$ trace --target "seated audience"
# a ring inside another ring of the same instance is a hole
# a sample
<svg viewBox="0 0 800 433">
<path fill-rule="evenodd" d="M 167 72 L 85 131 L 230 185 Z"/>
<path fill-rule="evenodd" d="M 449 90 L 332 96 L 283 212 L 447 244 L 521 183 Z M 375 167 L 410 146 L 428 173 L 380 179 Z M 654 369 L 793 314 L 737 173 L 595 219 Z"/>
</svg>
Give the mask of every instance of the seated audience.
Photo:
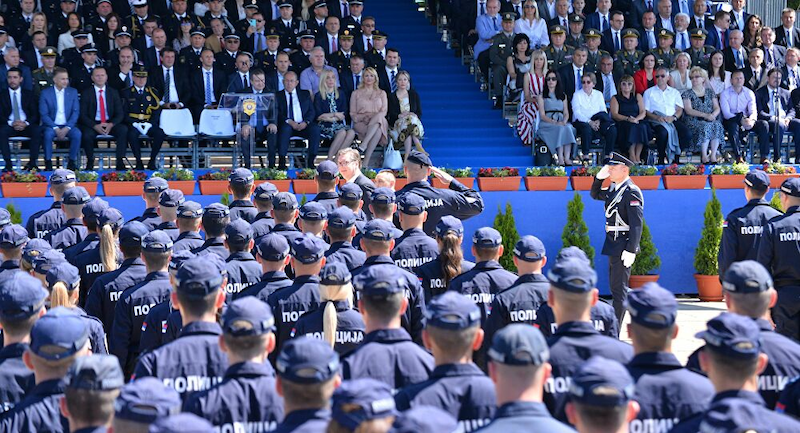
<svg viewBox="0 0 800 433">
<path fill-rule="evenodd" d="M 314 104 L 317 124 L 319 125 L 321 139 L 331 140 L 328 156 L 332 160 L 340 150 L 349 148 L 355 137 L 355 131 L 346 123 L 346 114 L 349 109 L 346 96 L 337 86 L 337 81 L 334 71 L 325 69 L 322 73 L 319 84 L 319 90 L 314 97 Z"/>
<path fill-rule="evenodd" d="M 371 157 L 378 144 L 384 145 L 388 144 L 388 124 L 386 117 L 388 110 L 388 101 L 386 93 L 378 87 L 378 76 L 375 69 L 370 67 L 363 71 L 363 79 L 358 89 L 353 92 L 350 101 L 350 116 L 353 123 L 353 127 L 361 141 L 360 149 L 364 154 L 364 167 L 371 167 Z"/>
<path fill-rule="evenodd" d="M 645 122 L 646 114 L 644 100 L 641 94 L 636 93 L 634 89 L 634 79 L 627 75 L 621 78 L 619 92 L 611 98 L 610 110 L 612 119 L 617 122 L 618 136 L 618 147 L 623 149 L 627 147 L 629 159 L 636 164 L 642 164 L 641 156 L 645 145 L 649 142 L 651 135 L 649 124 Z"/>
<path fill-rule="evenodd" d="M 525 74 L 529 72 L 532 66 L 531 62 L 532 58 L 531 55 L 530 42 L 528 36 L 524 34 L 518 34 L 514 36 L 512 55 L 507 58 L 506 70 L 508 71 L 507 87 L 513 91 L 522 89 L 524 81 Z"/>
<path fill-rule="evenodd" d="M 540 15 L 536 0 L 527 0 L 523 6 L 523 13 L 521 17 L 516 20 L 514 27 L 514 33 L 518 35 L 523 34 L 529 38 L 529 44 L 532 49 L 538 49 L 545 47 L 549 44 L 548 30 L 547 25 Z M 575 3 L 573 0 L 573 8 Z"/>
<path fill-rule="evenodd" d="M 574 130 L 569 121 L 568 103 L 558 74 L 551 70 L 545 74 L 544 87 L 537 97 L 537 103 L 539 111 L 539 127 L 534 136 L 545 143 L 552 154 L 556 156 L 558 165 L 572 165 L 572 147 L 576 143 Z"/>
<path fill-rule="evenodd" d="M 4 119 L 0 125 L 0 145 L 5 163 L 5 171 L 11 171 L 13 166 L 9 141 L 9 137 L 18 136 L 29 138 L 29 152 L 30 160 L 23 170 L 38 170 L 37 163 L 41 138 L 39 122 L 40 117 L 39 110 L 32 91 L 22 87 L 23 80 L 22 71 L 17 68 L 13 67 L 7 70 L 6 83 L 6 89 L 0 93 L 0 119 Z M 46 159 L 46 166 L 48 170 L 52 169 L 51 161 Z"/>
<path fill-rule="evenodd" d="M 782 71 L 778 69 L 773 69 L 768 72 L 768 80 L 767 85 L 762 87 L 755 92 L 756 103 L 758 112 L 758 123 L 755 131 L 758 136 L 761 162 L 780 161 L 781 157 L 780 148 L 784 133 L 788 130 L 794 134 L 795 155 L 799 155 L 797 152 L 800 141 L 800 120 L 795 118 L 795 107 L 791 103 L 789 91 L 779 86 L 782 79 Z M 770 159 L 770 142 L 774 153 Z M 799 160 L 800 156 L 795 156 L 795 164 Z"/>
<path fill-rule="evenodd" d="M 602 93 L 594 89 L 596 82 L 596 75 L 592 72 L 586 72 L 581 78 L 582 89 L 576 91 L 571 102 L 575 128 L 581 140 L 581 147 L 584 158 L 588 157 L 592 141 L 597 138 L 603 142 L 604 155 L 610 155 L 616 143 L 617 131 L 615 124 L 608 113 Z"/>
<path fill-rule="evenodd" d="M 635 72 L 633 77 L 635 82 L 636 92 L 639 94 L 644 94 L 646 90 L 656 85 L 655 69 L 656 63 L 656 57 L 652 52 L 648 52 L 641 60 L 639 64 L 639 70 Z"/>
<path fill-rule="evenodd" d="M 291 137 L 296 136 L 308 139 L 308 145 L 306 167 L 313 168 L 320 140 L 320 131 L 315 121 L 316 117 L 311 94 L 307 90 L 298 89 L 298 81 L 296 72 L 288 71 L 284 78 L 284 90 L 277 93 L 276 97 L 278 109 L 278 140 L 279 168 L 283 170 L 287 169 L 286 158 Z M 275 147 L 268 150 L 274 162 Z"/>
<path fill-rule="evenodd" d="M 732 86 L 724 90 L 720 96 L 720 105 L 723 121 L 723 127 L 727 133 L 733 157 L 738 162 L 745 162 L 741 153 L 743 144 L 742 138 L 747 136 L 748 132 L 755 129 L 758 114 L 755 97 L 753 90 L 745 86 L 745 74 L 741 71 L 734 71 L 731 76 L 731 82 Z"/>
<path fill-rule="evenodd" d="M 730 72 L 724 69 L 724 56 L 722 51 L 717 51 L 711 54 L 707 70 L 708 80 L 708 84 L 714 91 L 715 95 L 721 94 L 724 89 L 730 86 Z"/>
<path fill-rule="evenodd" d="M 420 119 L 422 115 L 422 109 L 419 94 L 411 87 L 410 74 L 406 71 L 400 71 L 397 76 L 397 90 L 388 96 L 388 120 L 393 129 L 389 133 L 392 138 L 395 147 L 403 146 L 406 159 L 410 154 L 412 142 L 419 152 L 424 152 L 420 140 L 424 134 L 424 129 Z"/>
<path fill-rule="evenodd" d="M 720 142 L 724 140 L 724 130 L 719 120 L 720 108 L 714 91 L 706 86 L 707 75 L 706 71 L 698 67 L 692 67 L 691 72 L 692 87 L 682 94 L 686 118 L 685 122 L 690 134 L 691 140 L 690 144 L 691 150 L 696 151 L 699 144 L 701 163 L 717 164 L 717 152 Z"/>
<path fill-rule="evenodd" d="M 46 171 L 52 170 L 52 152 L 54 140 L 69 140 L 69 153 L 67 168 L 71 170 L 76 170 L 78 166 L 78 161 L 81 143 L 81 133 L 77 125 L 80 112 L 78 93 L 74 88 L 68 87 L 69 77 L 66 69 L 57 66 L 53 73 L 53 86 L 44 89 L 39 98 L 39 112 L 42 123 L 42 142 L 44 150 Z"/>
<path fill-rule="evenodd" d="M 691 59 L 688 53 L 682 52 L 676 56 L 674 61 L 675 67 L 670 73 L 668 84 L 680 92 L 682 92 L 692 87 L 690 76 Z"/>
<path fill-rule="evenodd" d="M 655 136 L 659 164 L 667 164 L 668 160 L 674 163 L 680 163 L 681 143 L 686 143 L 688 139 L 688 131 L 684 123 L 679 120 L 683 113 L 683 101 L 679 92 L 668 85 L 669 70 L 665 68 L 656 69 L 656 85 L 648 89 L 643 96 L 647 117 L 650 122 Z"/>
<path fill-rule="evenodd" d="M 524 75 L 523 82 L 523 91 L 517 118 L 516 131 L 525 146 L 532 146 L 533 140 L 538 120 L 539 112 L 538 97 L 541 93 L 545 85 L 544 78 L 548 71 L 547 64 L 547 58 L 542 50 L 535 50 L 531 56 L 531 69 Z"/>
</svg>

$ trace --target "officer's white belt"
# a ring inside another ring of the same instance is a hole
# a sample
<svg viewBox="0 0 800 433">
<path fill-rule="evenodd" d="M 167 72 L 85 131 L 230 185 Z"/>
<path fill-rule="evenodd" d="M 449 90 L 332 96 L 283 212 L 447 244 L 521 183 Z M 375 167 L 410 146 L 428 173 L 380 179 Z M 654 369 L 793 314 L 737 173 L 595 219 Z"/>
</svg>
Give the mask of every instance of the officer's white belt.
<svg viewBox="0 0 800 433">
<path fill-rule="evenodd" d="M 606 232 L 627 232 L 630 230 L 629 226 L 606 226 L 605 229 Z"/>
</svg>

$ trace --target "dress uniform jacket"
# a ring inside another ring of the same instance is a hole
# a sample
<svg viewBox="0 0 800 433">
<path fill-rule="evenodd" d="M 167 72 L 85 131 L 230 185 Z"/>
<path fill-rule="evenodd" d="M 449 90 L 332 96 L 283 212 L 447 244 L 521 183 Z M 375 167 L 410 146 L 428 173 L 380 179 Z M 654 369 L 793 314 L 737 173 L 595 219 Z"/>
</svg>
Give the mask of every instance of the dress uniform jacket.
<svg viewBox="0 0 800 433">
<path fill-rule="evenodd" d="M 224 245 L 224 237 L 219 237 L 215 238 L 207 238 L 206 240 L 200 247 L 193 250 L 191 252 L 197 255 L 212 254 L 216 254 L 225 260 L 229 257 L 229 252 Z"/>
<path fill-rule="evenodd" d="M 544 401 L 555 418 L 566 423 L 565 407 L 568 400 L 571 377 L 581 364 L 593 356 L 601 356 L 625 364 L 629 362 L 633 355 L 632 347 L 628 344 L 607 336 L 600 335 L 594 328 L 590 322 L 569 322 L 561 325 L 553 336 L 547 339 L 550 347 L 550 363 L 552 367 L 552 377 L 545 383 Z"/>
<path fill-rule="evenodd" d="M 301 28 L 301 21 L 296 18 L 292 18 L 292 19 L 288 26 L 284 23 L 282 19 L 279 18 L 271 22 L 271 27 L 275 30 L 280 37 L 280 49 L 283 50 L 289 49 L 291 50 L 299 48 L 297 38 Z"/>
<path fill-rule="evenodd" d="M 616 75 L 621 76 L 628 75 L 632 76 L 639 68 L 639 64 L 645 53 L 639 50 L 635 50 L 633 53 L 623 50 L 621 50 L 616 53 L 614 60 L 614 66 Z"/>
<path fill-rule="evenodd" d="M 180 251 L 190 251 L 199 248 L 203 245 L 204 241 L 202 237 L 199 232 L 188 231 L 180 233 L 173 243 L 173 253 Z"/>
<path fill-rule="evenodd" d="M 328 213 L 332 212 L 334 210 L 339 207 L 337 202 L 338 202 L 339 197 L 338 193 L 334 192 L 319 192 L 311 201 L 319 203 L 323 206 Z"/>
<path fill-rule="evenodd" d="M 601 335 L 617 338 L 619 334 L 619 324 L 612 306 L 605 299 L 599 299 L 596 305 L 592 307 L 590 313 L 593 326 Z M 536 321 L 536 325 L 545 337 L 549 337 L 555 334 L 558 327 L 556 321 L 552 308 L 546 303 L 542 304 L 537 312 Z"/>
<path fill-rule="evenodd" d="M 81 218 L 74 218 L 72 219 L 67 219 L 62 227 L 54 231 L 49 232 L 44 239 L 49 242 L 54 249 L 63 250 L 82 241 L 88 234 L 88 231 Z"/>
<path fill-rule="evenodd" d="M 467 364 L 445 364 L 435 367 L 429 378 L 425 381 L 402 388 L 395 396 L 396 406 L 399 411 L 403 411 L 420 406 L 432 406 L 451 414 L 459 423 L 459 431 L 470 432 L 488 424 L 495 414 L 497 404 L 494 385 L 492 381 L 473 363 Z"/>
<path fill-rule="evenodd" d="M 184 404 L 183 411 L 193 413 L 209 421 L 219 431 L 242 431 L 267 432 L 275 429 L 284 416 L 283 400 L 275 391 L 275 372 L 269 363 L 256 363 L 247 361 L 230 366 L 226 371 L 222 382 L 207 390 L 194 393 Z"/>
<path fill-rule="evenodd" d="M 331 416 L 330 410 L 326 409 L 303 409 L 286 414 L 285 418 L 272 433 L 316 433 L 325 431 L 329 423 Z"/>
<path fill-rule="evenodd" d="M 434 236 L 436 224 L 446 215 L 451 215 L 463 221 L 482 212 L 484 208 L 484 201 L 478 192 L 461 184 L 455 180 L 451 182 L 448 189 L 433 188 L 427 180 L 422 181 L 409 183 L 395 194 L 398 198 L 407 193 L 414 193 L 425 199 L 428 216 L 423 226 L 424 232 L 430 236 Z"/>
<path fill-rule="evenodd" d="M 258 211 L 250 200 L 234 200 L 229 204 L 231 222 L 232 221 L 240 218 L 251 224 L 255 219 Z"/>
<path fill-rule="evenodd" d="M 482 318 L 481 322 L 483 326 L 491 313 L 491 305 L 494 298 L 498 293 L 512 286 L 518 277 L 514 274 L 506 270 L 496 261 L 479 262 L 469 271 L 460 275 L 451 281 L 449 289 L 468 297 L 476 303 L 481 310 Z"/>
<path fill-rule="evenodd" d="M 587 60 L 585 66 L 586 70 L 597 71 L 599 76 L 600 67 L 599 62 L 602 56 L 606 55 L 610 55 L 610 53 L 604 50 L 598 49 L 595 53 L 588 52 L 587 56 Z"/>
<path fill-rule="evenodd" d="M 26 395 L 35 385 L 34 372 L 26 367 L 22 359 L 22 355 L 28 349 L 29 345 L 25 343 L 14 343 L 0 349 L 0 413 L 11 410 L 17 402 L 21 401 Z"/>
<path fill-rule="evenodd" d="M 660 48 L 657 48 L 650 51 L 656 58 L 656 68 L 661 67 L 671 68 L 675 57 L 681 52 L 673 48 L 669 48 L 668 50 L 664 50 Z"/>
<path fill-rule="evenodd" d="M 250 286 L 259 282 L 262 272 L 261 266 L 256 260 L 250 252 L 237 252 L 231 254 L 226 260 L 226 266 L 228 277 L 226 288 L 226 292 L 228 296 L 237 293 Z"/>
<path fill-rule="evenodd" d="M 350 272 L 352 272 L 359 267 L 363 265 L 366 260 L 366 254 L 363 252 L 358 250 L 348 241 L 342 241 L 338 242 L 333 242 L 325 254 L 326 258 L 326 263 L 341 263 L 345 264 Z"/>
<path fill-rule="evenodd" d="M 16 405 L 11 411 L 4 413 L 0 419 L 0 431 L 7 432 L 43 432 L 54 433 L 69 432 L 68 420 L 62 416 L 60 410 L 60 402 L 67 386 L 63 378 L 44 381 L 34 386 L 28 393 L 25 398 Z"/>
<path fill-rule="evenodd" d="M 433 260 L 415 269 L 414 272 L 419 278 L 426 301 L 427 302 L 435 297 L 444 293 L 447 289 L 447 284 L 445 284 L 444 275 L 442 271 L 442 265 L 439 256 Z M 462 274 L 471 270 L 476 265 L 470 261 L 462 260 L 461 265 L 461 272 Z"/>
<path fill-rule="evenodd" d="M 251 225 L 253 232 L 253 238 L 256 244 L 257 245 L 262 237 L 270 232 L 275 224 L 275 220 L 271 216 L 269 212 L 258 212 Z"/>
<path fill-rule="evenodd" d="M 296 322 L 304 313 L 316 309 L 320 306 L 319 283 L 319 277 L 314 275 L 296 277 L 290 286 L 276 291 L 268 296 L 267 302 L 272 309 L 275 320 L 277 342 L 275 353 L 280 353 L 281 346 L 291 338 L 291 332 Z"/>
<path fill-rule="evenodd" d="M 790 417 L 773 411 L 766 408 L 763 400 L 757 393 L 741 390 L 722 391 L 714 396 L 707 411 L 691 418 L 675 426 L 669 433 L 695 433 L 700 431 L 700 426 L 704 420 L 713 419 L 726 419 L 736 426 L 728 431 L 752 431 L 776 433 L 786 433 L 800 431 L 800 422 Z M 731 420 L 731 415 L 737 416 Z"/>
<path fill-rule="evenodd" d="M 353 48 L 348 56 L 341 50 L 329 55 L 328 60 L 329 65 L 337 69 L 337 70 L 340 75 L 345 71 L 350 71 L 350 57 L 355 54 L 362 55 L 362 54 Z"/>
<path fill-rule="evenodd" d="M 432 356 L 424 349 L 412 341 L 408 333 L 403 328 L 393 329 L 376 330 L 365 335 L 363 344 L 342 359 L 342 374 L 344 380 L 363 378 L 371 378 L 386 383 L 394 390 L 398 390 L 406 386 L 427 380 L 434 368 L 434 361 Z"/>
<path fill-rule="evenodd" d="M 685 51 L 689 54 L 692 64 L 691 62 L 691 67 L 698 66 L 704 69 L 708 67 L 710 60 L 711 55 L 717 50 L 712 46 L 706 45 L 700 50 L 695 50 L 694 48 L 690 48 Z"/>
<path fill-rule="evenodd" d="M 572 64 L 572 55 L 574 51 L 574 48 L 568 45 L 564 45 L 560 50 L 550 45 L 544 48 L 549 70 L 556 70 L 565 65 Z"/>
<path fill-rule="evenodd" d="M 643 209 L 644 203 L 640 189 L 629 179 L 618 185 L 614 184 L 607 190 L 602 189 L 603 180 L 595 178 L 591 191 L 592 198 L 605 201 L 606 228 L 607 232 L 602 251 L 603 255 L 619 257 L 624 250 L 635 254 L 639 252 L 639 242 L 641 238 L 643 219 Z"/>
<path fill-rule="evenodd" d="M 169 328 L 169 318 L 174 311 L 171 301 L 169 299 L 151 308 L 144 320 L 139 345 L 139 353 L 146 353 L 162 346 L 165 342 L 165 337 Z"/>
<path fill-rule="evenodd" d="M 147 275 L 146 266 L 140 257 L 125 259 L 117 270 L 103 275 L 97 278 L 89 289 L 85 306 L 86 314 L 99 318 L 106 332 L 110 333 L 112 329 L 116 304 L 123 291 L 144 281 Z"/>
<path fill-rule="evenodd" d="M 253 296 L 264 302 L 267 302 L 269 296 L 279 290 L 291 286 L 293 282 L 284 271 L 265 272 L 261 277 L 259 282 L 248 287 L 232 296 L 234 300 L 242 297 Z"/>
<path fill-rule="evenodd" d="M 391 256 L 397 266 L 411 272 L 418 267 L 426 263 L 431 261 L 439 255 L 439 250 L 437 242 L 420 229 L 413 228 L 405 231 L 401 237 L 397 240 L 395 246 L 391 252 Z"/>
<path fill-rule="evenodd" d="M 65 223 L 66 219 L 65 215 L 61 209 L 61 202 L 54 202 L 48 209 L 39 211 L 33 214 L 28 220 L 26 224 L 29 238 L 44 238 L 50 231 L 54 231 L 61 227 Z"/>
<path fill-rule="evenodd" d="M 200 322 L 191 322 L 183 328 L 178 339 L 142 356 L 136 366 L 134 373 L 134 379 L 151 376 L 160 379 L 167 386 L 176 390 L 184 402 L 195 392 L 206 390 L 221 382 L 228 367 L 227 357 L 219 348 L 219 336 L 223 333 L 218 323 Z"/>
<path fill-rule="evenodd" d="M 38 99 L 43 89 L 53 86 L 53 72 L 49 72 L 43 68 L 39 68 L 32 71 L 31 76 L 32 74 L 34 95 Z"/>
<path fill-rule="evenodd" d="M 503 433 L 520 431 L 524 431 L 536 425 L 539 430 L 554 433 L 575 433 L 575 430 L 564 424 L 552 418 L 544 404 L 537 402 L 518 401 L 504 404 L 498 408 L 495 414 L 495 418 L 485 427 L 479 431 L 482 433 Z"/>
<path fill-rule="evenodd" d="M 706 378 L 683 367 L 673 353 L 664 352 L 652 352 L 637 354 L 627 366 L 636 383 L 634 399 L 639 403 L 641 409 L 636 418 L 631 423 L 631 431 L 652 431 L 652 426 L 663 426 L 667 431 L 675 424 L 705 411 L 715 393 L 713 386 Z"/>
<path fill-rule="evenodd" d="M 509 287 L 497 293 L 491 305 L 491 312 L 484 326 L 485 335 L 484 345 L 488 348 L 491 344 L 494 334 L 507 325 L 513 323 L 523 323 L 532 325 L 536 323 L 537 312 L 540 306 L 547 303 L 548 293 L 550 286 L 549 280 L 542 273 L 522 275 Z"/>
<path fill-rule="evenodd" d="M 161 219 L 157 212 L 157 208 L 147 208 L 142 215 L 134 218 L 131 220 L 141 222 L 147 226 L 151 231 L 156 229 L 156 227 L 162 223 Z"/>
<path fill-rule="evenodd" d="M 180 231 L 175 221 L 162 221 L 156 228 L 156 230 L 160 230 L 165 232 L 170 237 L 173 242 L 176 241 L 180 233 Z"/>
<path fill-rule="evenodd" d="M 744 206 L 736 209 L 729 213 L 723 222 L 722 239 L 720 246 L 718 258 L 719 268 L 719 275 L 723 275 L 733 262 L 745 260 L 753 260 L 757 259 L 758 244 L 764 225 L 771 219 L 782 214 L 771 207 L 765 199 L 752 199 Z"/>
<path fill-rule="evenodd" d="M 332 301 L 336 310 L 338 323 L 335 335 L 335 339 L 334 350 L 341 355 L 346 354 L 358 347 L 364 339 L 365 327 L 361 314 L 357 311 L 351 308 L 346 301 Z M 291 338 L 303 336 L 319 339 L 324 339 L 323 321 L 324 311 L 327 303 L 322 303 L 319 308 L 308 312 L 299 318 L 291 332 Z"/>
</svg>

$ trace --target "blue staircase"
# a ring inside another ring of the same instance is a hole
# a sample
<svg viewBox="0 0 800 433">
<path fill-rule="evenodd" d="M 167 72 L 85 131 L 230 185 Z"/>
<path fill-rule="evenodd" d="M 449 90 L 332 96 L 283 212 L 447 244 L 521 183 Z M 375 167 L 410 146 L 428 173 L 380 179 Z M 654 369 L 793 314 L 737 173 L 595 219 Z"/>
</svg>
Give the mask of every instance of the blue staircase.
<svg viewBox="0 0 800 433">
<path fill-rule="evenodd" d="M 382 0 L 369 3 L 366 14 L 376 17 L 376 27 L 389 35 L 389 46 L 400 50 L 403 68 L 410 72 L 413 86 L 420 94 L 423 110 L 422 122 L 425 129 L 425 138 L 423 145 L 430 154 L 435 165 L 455 168 L 460 167 L 500 167 L 505 166 L 520 167 L 533 165 L 530 147 L 523 146 L 499 111 L 492 109 L 492 102 L 480 91 L 479 86 L 451 50 L 441 41 L 441 37 L 422 12 L 418 12 L 414 0 Z"/>
</svg>

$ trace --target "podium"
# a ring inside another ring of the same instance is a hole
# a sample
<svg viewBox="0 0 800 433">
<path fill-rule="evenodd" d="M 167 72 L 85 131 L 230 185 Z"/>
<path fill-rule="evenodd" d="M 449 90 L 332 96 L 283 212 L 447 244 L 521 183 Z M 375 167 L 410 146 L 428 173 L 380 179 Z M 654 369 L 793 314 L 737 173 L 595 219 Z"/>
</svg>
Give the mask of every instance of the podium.
<svg viewBox="0 0 800 433">
<path fill-rule="evenodd" d="M 245 160 L 249 160 L 255 154 L 255 146 L 256 130 L 277 122 L 277 110 L 274 93 L 263 93 L 259 94 L 249 93 L 224 93 L 220 99 L 218 108 L 229 110 L 233 119 L 235 131 L 236 143 L 233 154 L 232 168 L 236 168 L 238 164 L 239 151 Z M 250 129 L 250 133 L 245 138 L 243 133 L 244 129 Z M 246 124 L 249 128 L 245 128 Z"/>
</svg>

